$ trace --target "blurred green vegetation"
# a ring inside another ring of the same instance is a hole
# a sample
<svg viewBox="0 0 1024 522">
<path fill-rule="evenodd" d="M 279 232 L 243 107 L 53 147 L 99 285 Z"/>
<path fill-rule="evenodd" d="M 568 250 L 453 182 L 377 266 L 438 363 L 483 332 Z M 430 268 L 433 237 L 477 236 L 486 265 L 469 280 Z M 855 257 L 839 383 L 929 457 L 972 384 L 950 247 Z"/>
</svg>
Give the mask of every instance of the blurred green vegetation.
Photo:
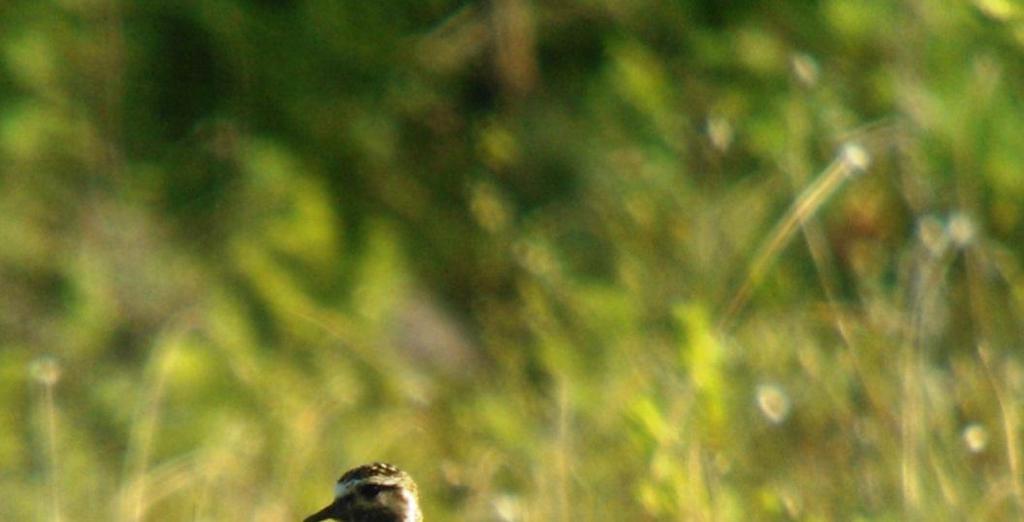
<svg viewBox="0 0 1024 522">
<path fill-rule="evenodd" d="M 808 2 L 576 0 L 409 1 L 239 0 L 156 2 L 9 0 L 0 7 L 0 493 L 0 520 L 105 521 L 298 520 L 324 503 L 343 468 L 375 459 L 399 463 L 420 482 L 428 520 L 1017 520 L 1024 516 L 1021 407 L 1024 402 L 1024 7 L 1011 0 L 817 0 Z"/>
</svg>

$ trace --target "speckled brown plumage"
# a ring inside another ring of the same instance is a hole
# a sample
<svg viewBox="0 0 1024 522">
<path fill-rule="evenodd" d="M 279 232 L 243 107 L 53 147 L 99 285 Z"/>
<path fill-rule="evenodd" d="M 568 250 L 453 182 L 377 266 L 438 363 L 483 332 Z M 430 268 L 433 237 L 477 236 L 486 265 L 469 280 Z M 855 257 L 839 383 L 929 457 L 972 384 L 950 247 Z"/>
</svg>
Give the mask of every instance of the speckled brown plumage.
<svg viewBox="0 0 1024 522">
<path fill-rule="evenodd" d="M 318 522 L 328 520 L 335 520 L 343 522 L 423 522 L 418 503 L 417 487 L 409 475 L 396 467 L 386 463 L 373 463 L 354 468 L 344 473 L 339 480 L 335 488 L 335 498 L 333 502 L 316 513 L 306 518 L 303 522 Z"/>
</svg>

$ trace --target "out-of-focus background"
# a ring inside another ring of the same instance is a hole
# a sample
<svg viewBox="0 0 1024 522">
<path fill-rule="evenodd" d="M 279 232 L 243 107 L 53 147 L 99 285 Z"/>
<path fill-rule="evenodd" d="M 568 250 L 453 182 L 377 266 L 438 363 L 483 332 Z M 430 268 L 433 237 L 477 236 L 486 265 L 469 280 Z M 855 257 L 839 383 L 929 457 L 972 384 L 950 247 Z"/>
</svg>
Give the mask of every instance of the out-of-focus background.
<svg viewBox="0 0 1024 522">
<path fill-rule="evenodd" d="M 349 1 L 326 0 L 131 2 L 111 0 L 7 0 L 0 13 L 0 519 L 28 521 L 296 521 L 325 504 L 342 469 L 375 459 L 395 462 L 417 477 L 430 521 L 711 520 L 1017 520 L 1024 515 L 1022 408 L 1024 394 L 1024 6 L 1008 0 L 639 1 L 635 0 Z"/>
</svg>

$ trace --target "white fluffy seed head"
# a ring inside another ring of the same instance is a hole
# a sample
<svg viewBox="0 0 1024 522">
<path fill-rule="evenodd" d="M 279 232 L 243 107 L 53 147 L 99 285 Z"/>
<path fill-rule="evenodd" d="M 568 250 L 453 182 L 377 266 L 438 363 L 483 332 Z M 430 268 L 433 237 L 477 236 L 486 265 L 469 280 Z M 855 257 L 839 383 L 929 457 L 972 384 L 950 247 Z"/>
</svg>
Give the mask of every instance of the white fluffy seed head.
<svg viewBox="0 0 1024 522">
<path fill-rule="evenodd" d="M 790 399 L 783 389 L 777 385 L 773 384 L 763 384 L 758 386 L 756 394 L 757 404 L 762 413 L 768 420 L 774 424 L 780 424 L 786 419 L 790 411 Z"/>
<path fill-rule="evenodd" d="M 946 228 L 947 234 L 952 242 L 956 247 L 963 248 L 969 246 L 974 240 L 977 234 L 977 228 L 973 220 L 967 214 L 960 212 L 956 212 L 950 216 Z"/>
<path fill-rule="evenodd" d="M 843 145 L 840 150 L 839 156 L 842 163 L 849 168 L 850 174 L 858 174 L 867 170 L 871 162 L 871 156 L 863 146 L 855 142 L 850 142 Z"/>
<path fill-rule="evenodd" d="M 985 450 L 987 446 L 989 438 L 988 432 L 983 425 L 976 423 L 971 423 L 964 429 L 962 434 L 963 440 L 969 451 L 973 453 L 979 453 Z"/>
</svg>

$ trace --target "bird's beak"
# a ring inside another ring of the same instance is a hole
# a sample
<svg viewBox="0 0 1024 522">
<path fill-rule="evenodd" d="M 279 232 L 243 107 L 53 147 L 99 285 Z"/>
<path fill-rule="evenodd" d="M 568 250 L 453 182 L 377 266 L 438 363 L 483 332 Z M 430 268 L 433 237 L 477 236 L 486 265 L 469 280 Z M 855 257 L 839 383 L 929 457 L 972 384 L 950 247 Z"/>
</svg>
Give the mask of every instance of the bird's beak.
<svg viewBox="0 0 1024 522">
<path fill-rule="evenodd" d="M 336 519 L 337 515 L 337 502 L 333 502 L 316 513 L 305 518 L 303 522 L 319 522 L 327 520 Z"/>
</svg>

